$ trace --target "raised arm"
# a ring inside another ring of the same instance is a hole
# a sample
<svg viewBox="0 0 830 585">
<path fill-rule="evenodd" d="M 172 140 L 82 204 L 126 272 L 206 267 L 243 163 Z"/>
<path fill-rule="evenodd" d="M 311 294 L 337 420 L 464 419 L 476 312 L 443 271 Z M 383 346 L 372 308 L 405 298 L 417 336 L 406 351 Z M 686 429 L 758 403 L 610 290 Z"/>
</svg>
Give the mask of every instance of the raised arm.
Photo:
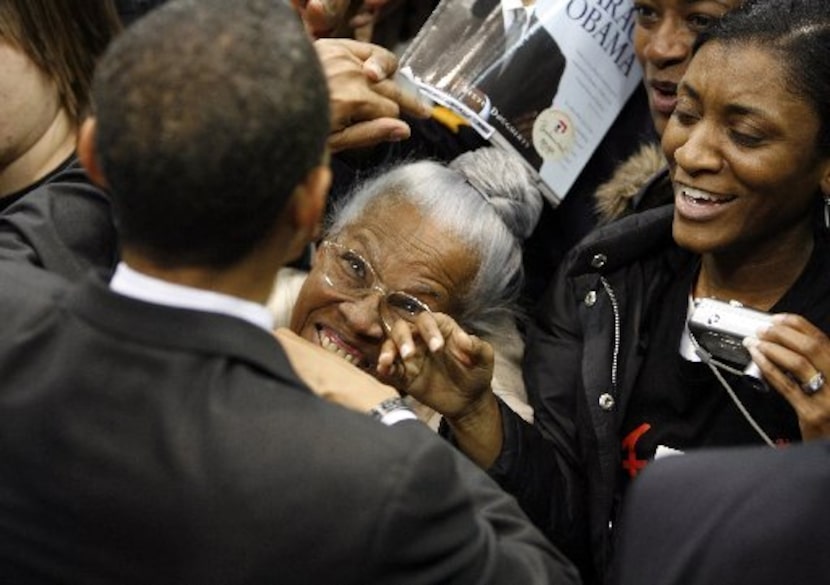
<svg viewBox="0 0 830 585">
<path fill-rule="evenodd" d="M 428 118 L 432 111 L 415 93 L 409 92 L 392 78 L 398 66 L 397 57 L 391 52 L 377 45 L 346 39 L 318 39 L 314 45 L 323 66 L 329 86 L 332 126 L 329 147 L 334 152 L 348 149 L 366 147 L 385 142 L 397 142 L 410 137 L 410 126 L 399 118 L 401 111 L 419 118 Z"/>
</svg>

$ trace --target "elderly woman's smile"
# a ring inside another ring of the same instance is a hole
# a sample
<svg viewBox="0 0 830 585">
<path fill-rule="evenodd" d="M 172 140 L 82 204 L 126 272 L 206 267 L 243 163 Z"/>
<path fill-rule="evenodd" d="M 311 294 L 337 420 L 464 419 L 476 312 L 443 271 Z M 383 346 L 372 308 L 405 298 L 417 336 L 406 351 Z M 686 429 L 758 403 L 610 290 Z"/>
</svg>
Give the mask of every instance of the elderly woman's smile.
<svg viewBox="0 0 830 585">
<path fill-rule="evenodd" d="M 331 353 L 339 356 L 350 363 L 363 369 L 369 369 L 371 365 L 362 352 L 342 339 L 337 333 L 321 324 L 317 324 L 316 327 L 318 344 Z"/>
</svg>

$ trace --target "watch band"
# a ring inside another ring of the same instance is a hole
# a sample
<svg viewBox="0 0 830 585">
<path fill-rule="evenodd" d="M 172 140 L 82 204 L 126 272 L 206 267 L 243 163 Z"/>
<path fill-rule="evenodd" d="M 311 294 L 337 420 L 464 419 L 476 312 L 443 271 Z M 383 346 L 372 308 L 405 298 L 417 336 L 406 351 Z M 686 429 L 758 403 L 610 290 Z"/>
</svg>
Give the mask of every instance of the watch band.
<svg viewBox="0 0 830 585">
<path fill-rule="evenodd" d="M 401 397 L 392 397 L 383 401 L 369 411 L 369 415 L 373 418 L 387 425 L 391 425 L 404 420 L 410 420 L 418 418 Z"/>
</svg>

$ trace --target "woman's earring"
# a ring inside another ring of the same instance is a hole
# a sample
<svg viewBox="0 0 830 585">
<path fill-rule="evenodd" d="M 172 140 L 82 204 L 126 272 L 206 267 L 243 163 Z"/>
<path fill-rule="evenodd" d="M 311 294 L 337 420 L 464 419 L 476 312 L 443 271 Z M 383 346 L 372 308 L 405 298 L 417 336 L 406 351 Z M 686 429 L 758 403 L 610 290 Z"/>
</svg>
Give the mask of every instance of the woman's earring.
<svg viewBox="0 0 830 585">
<path fill-rule="evenodd" d="M 830 196 L 825 196 L 824 199 L 824 209 L 823 207 L 824 225 L 826 230 L 830 231 Z"/>
</svg>

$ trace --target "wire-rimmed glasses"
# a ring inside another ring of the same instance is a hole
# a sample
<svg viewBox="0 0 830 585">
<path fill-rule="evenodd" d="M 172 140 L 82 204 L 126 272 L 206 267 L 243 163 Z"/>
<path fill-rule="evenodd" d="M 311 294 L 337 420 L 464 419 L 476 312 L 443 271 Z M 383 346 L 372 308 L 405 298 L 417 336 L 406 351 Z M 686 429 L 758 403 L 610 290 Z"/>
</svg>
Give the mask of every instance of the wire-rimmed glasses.
<svg viewBox="0 0 830 585">
<path fill-rule="evenodd" d="M 428 305 L 416 297 L 398 290 L 389 290 L 380 280 L 373 266 L 356 251 L 340 243 L 324 239 L 319 245 L 322 274 L 325 282 L 342 294 L 355 299 L 361 298 L 372 294 L 380 294 L 379 313 L 383 326 L 388 334 L 392 325 L 398 318 L 413 324 L 419 314 L 432 311 Z"/>
</svg>

